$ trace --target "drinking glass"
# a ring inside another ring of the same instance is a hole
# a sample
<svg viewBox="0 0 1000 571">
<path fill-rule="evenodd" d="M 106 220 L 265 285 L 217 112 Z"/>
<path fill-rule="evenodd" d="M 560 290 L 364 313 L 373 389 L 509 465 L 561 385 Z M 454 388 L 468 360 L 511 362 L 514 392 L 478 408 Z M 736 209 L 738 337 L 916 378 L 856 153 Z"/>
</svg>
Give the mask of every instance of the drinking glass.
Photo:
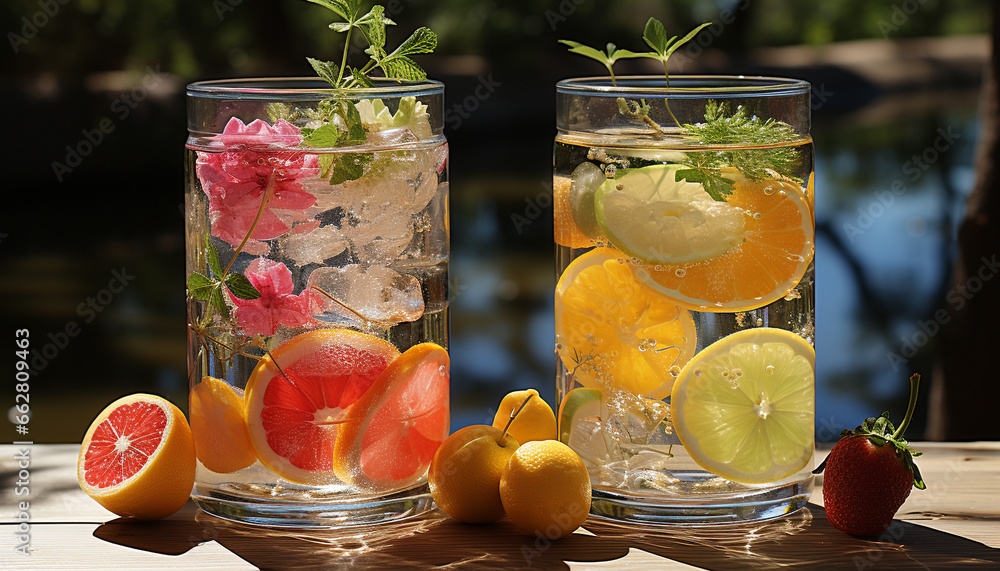
<svg viewBox="0 0 1000 571">
<path fill-rule="evenodd" d="M 378 79 L 370 89 L 333 90 L 319 79 L 291 78 L 208 81 L 188 85 L 188 127 L 185 205 L 190 419 L 198 460 L 193 500 L 206 512 L 224 518 L 262 525 L 324 527 L 369 524 L 412 516 L 433 507 L 426 484 L 427 468 L 438 445 L 449 434 L 448 283 L 449 250 L 447 144 L 442 134 L 443 84 L 431 80 L 410 84 Z"/>
<path fill-rule="evenodd" d="M 591 472 L 594 515 L 637 522 L 695 524 L 762 520 L 794 512 L 804 506 L 811 492 L 814 445 L 814 277 L 813 148 L 810 132 L 810 84 L 800 80 L 759 77 L 691 76 L 665 77 L 573 78 L 557 83 L 557 132 L 554 149 L 554 233 L 557 273 L 555 308 L 559 437 L 579 454 Z"/>
</svg>

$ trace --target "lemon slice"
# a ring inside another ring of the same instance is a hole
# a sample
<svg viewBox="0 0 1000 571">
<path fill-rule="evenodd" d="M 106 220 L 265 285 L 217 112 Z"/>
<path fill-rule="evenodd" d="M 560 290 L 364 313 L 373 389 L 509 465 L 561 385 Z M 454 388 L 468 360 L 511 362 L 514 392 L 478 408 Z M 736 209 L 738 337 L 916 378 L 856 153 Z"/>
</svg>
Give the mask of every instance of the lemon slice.
<svg viewBox="0 0 1000 571">
<path fill-rule="evenodd" d="M 671 413 L 675 431 L 690 456 L 704 469 L 735 482 L 755 484 L 777 481 L 796 473 L 810 462 L 814 447 L 814 349 L 806 340 L 788 331 L 772 328 L 755 328 L 734 333 L 714 343 L 700 352 L 685 366 L 673 388 L 671 402 Z"/>
<path fill-rule="evenodd" d="M 603 182 L 595 196 L 595 208 L 599 225 L 611 243 L 626 253 L 652 264 L 675 264 L 695 262 L 719 256 L 743 241 L 745 214 L 743 210 L 724 201 L 716 201 L 698 184 L 676 179 L 676 174 L 682 167 L 675 165 L 655 165 L 626 171 L 623 176 Z"/>
<path fill-rule="evenodd" d="M 689 312 L 675 305 L 667 296 L 636 280 L 629 265 L 619 260 L 621 253 L 611 248 L 597 248 L 579 257 L 565 269 L 556 287 L 555 318 L 558 351 L 563 363 L 575 381 L 587 387 L 600 388 L 606 383 L 611 383 L 639 396 L 662 398 L 668 395 L 675 377 L 669 371 L 676 366 L 675 373 L 693 355 L 697 340 L 694 322 Z"/>
</svg>

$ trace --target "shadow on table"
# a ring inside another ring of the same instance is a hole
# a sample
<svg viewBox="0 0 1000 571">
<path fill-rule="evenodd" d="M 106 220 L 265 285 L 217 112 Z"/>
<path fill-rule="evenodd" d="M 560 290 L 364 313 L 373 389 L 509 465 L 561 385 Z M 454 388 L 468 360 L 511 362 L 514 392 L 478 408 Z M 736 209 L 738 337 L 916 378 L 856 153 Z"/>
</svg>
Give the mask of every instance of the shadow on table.
<svg viewBox="0 0 1000 571">
<path fill-rule="evenodd" d="M 607 562 L 622 558 L 632 549 L 697 567 L 720 570 L 789 568 L 873 568 L 920 567 L 935 568 L 974 567 L 997 568 L 1000 564 L 1000 549 L 916 524 L 896 520 L 880 541 L 851 537 L 833 528 L 826 520 L 824 508 L 810 504 L 809 510 L 777 521 L 752 525 L 693 528 L 646 528 L 608 523 L 591 518 L 584 528 L 593 535 L 575 534 L 553 543 L 519 534 L 507 521 L 485 526 L 463 525 L 437 513 L 408 522 L 386 526 L 337 531 L 317 530 L 293 531 L 254 527 L 230 522 L 204 514 L 190 504 L 170 518 L 156 522 L 136 522 L 120 519 L 104 524 L 94 532 L 95 537 L 116 544 L 163 554 L 179 555 L 204 542 L 213 540 L 260 569 L 395 569 L 409 567 L 448 567 L 475 569 L 569 569 L 568 562 Z"/>
</svg>

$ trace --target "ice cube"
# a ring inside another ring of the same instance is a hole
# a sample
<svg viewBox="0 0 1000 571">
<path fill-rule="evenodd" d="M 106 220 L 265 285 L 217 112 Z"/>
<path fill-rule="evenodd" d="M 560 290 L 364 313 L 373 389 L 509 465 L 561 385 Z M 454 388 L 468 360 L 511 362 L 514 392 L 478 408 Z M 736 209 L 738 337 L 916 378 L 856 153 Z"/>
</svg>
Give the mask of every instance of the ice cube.
<svg viewBox="0 0 1000 571">
<path fill-rule="evenodd" d="M 323 311 L 325 315 L 317 317 L 322 319 L 358 323 L 362 319 L 387 325 L 413 321 L 421 317 L 424 311 L 424 302 L 419 281 L 414 276 L 402 274 L 383 266 L 367 266 L 352 264 L 347 266 L 319 268 L 312 272 L 308 280 L 308 286 L 320 288 L 341 303 L 349 307 L 351 312 L 324 295 Z"/>
<path fill-rule="evenodd" d="M 669 413 L 669 407 L 660 401 L 639 397 L 624 389 L 611 383 L 607 383 L 604 388 L 604 398 L 602 404 L 602 417 L 609 435 L 624 448 L 634 450 L 634 447 L 647 445 L 661 423 Z"/>
<path fill-rule="evenodd" d="M 310 231 L 302 233 L 293 232 L 285 236 L 279 241 L 284 255 L 290 258 L 299 266 L 311 263 L 322 263 L 326 259 L 339 255 L 347 248 L 348 242 L 337 227 L 332 225 L 315 228 Z"/>
<path fill-rule="evenodd" d="M 398 127 L 367 134 L 367 140 L 370 145 L 378 146 L 399 145 L 419 140 L 408 127 Z"/>
</svg>

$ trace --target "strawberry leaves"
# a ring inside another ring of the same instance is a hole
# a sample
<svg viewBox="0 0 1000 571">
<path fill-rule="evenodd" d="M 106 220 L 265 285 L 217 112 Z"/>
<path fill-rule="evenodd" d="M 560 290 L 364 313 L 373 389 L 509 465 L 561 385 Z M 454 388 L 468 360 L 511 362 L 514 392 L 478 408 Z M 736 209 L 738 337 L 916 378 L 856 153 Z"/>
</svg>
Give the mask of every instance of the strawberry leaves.
<svg viewBox="0 0 1000 571">
<path fill-rule="evenodd" d="M 888 443 L 893 444 L 897 456 L 903 464 L 913 475 L 913 485 L 918 489 L 926 489 L 926 485 L 913 459 L 923 453 L 909 449 L 909 443 L 903 436 L 913 416 L 919 387 L 920 375 L 916 373 L 910 377 L 910 392 L 907 410 L 898 428 L 889 420 L 888 410 L 878 417 L 867 418 L 864 422 L 853 430 L 847 429 L 841 432 L 841 438 L 853 438 L 858 437 L 867 438 L 874 446 L 881 447 Z M 830 457 L 828 456 L 812 473 L 818 474 L 823 472 Z"/>
</svg>

